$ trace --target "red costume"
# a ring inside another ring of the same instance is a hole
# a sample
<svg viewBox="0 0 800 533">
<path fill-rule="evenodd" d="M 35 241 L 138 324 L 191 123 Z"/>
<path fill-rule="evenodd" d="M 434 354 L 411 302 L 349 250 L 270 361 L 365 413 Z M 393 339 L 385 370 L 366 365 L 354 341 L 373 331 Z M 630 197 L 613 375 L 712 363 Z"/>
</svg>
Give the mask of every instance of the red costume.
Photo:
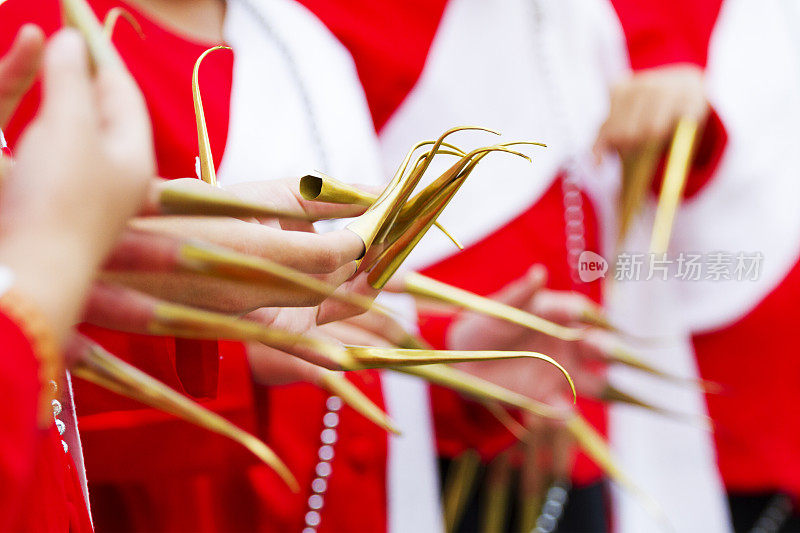
<svg viewBox="0 0 800 533">
<path fill-rule="evenodd" d="M 0 530 L 9 531 L 47 532 L 58 531 L 91 532 L 92 528 L 80 484 L 70 454 L 64 449 L 52 415 L 42 411 L 42 401 L 51 397 L 49 382 L 42 383 L 43 367 L 49 363 L 41 358 L 58 356 L 53 350 L 48 356 L 40 350 L 42 339 L 30 338 L 27 325 L 17 318 L 19 309 L 11 309 L 0 298 L 0 342 L 3 346 L 3 356 L 0 360 L 0 395 L 6 408 L 0 439 Z"/>
</svg>

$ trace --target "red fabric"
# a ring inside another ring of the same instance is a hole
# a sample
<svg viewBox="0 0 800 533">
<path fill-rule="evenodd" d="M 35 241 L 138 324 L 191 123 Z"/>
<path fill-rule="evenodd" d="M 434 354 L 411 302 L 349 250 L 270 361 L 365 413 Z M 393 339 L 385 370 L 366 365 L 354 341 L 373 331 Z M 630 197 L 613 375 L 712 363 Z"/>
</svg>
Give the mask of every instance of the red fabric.
<svg viewBox="0 0 800 533">
<path fill-rule="evenodd" d="M 327 394 L 318 388 L 306 383 L 289 386 L 257 389 L 258 403 L 261 408 L 260 434 L 264 439 L 286 463 L 298 480 L 301 490 L 297 495 L 287 491 L 274 472 L 263 470 L 250 474 L 264 502 L 268 502 L 260 511 L 263 528 L 269 531 L 300 531 L 305 527 L 304 516 L 309 509 L 307 500 L 313 493 L 311 487 L 318 458 Z M 320 533 L 336 533 L 345 531 L 378 533 L 387 530 L 386 460 L 388 453 L 387 433 L 346 405 L 339 413 L 339 423 L 336 429 L 339 438 L 334 446 L 334 457 L 331 462 L 332 470 L 321 511 Z M 347 377 L 380 407 L 384 408 L 379 373 L 375 371 L 348 372 Z"/>
<path fill-rule="evenodd" d="M 38 427 L 40 385 L 39 362 L 30 343 L 20 328 L 8 317 L 0 311 L 0 342 L 3 347 L 3 355 L 0 359 L 0 401 L 6 406 L 0 436 L 0 531 L 53 532 L 58 531 L 91 532 L 91 526 L 78 479 L 70 455 L 63 451 L 60 437 L 52 421 L 45 430 Z"/>
<path fill-rule="evenodd" d="M 707 395 L 708 408 L 714 423 L 719 468 L 726 487 L 730 490 L 744 492 L 785 491 L 800 499 L 800 425 L 796 424 L 797 408 L 800 403 L 800 357 L 796 348 L 797 306 L 800 301 L 800 263 L 796 263 L 782 282 L 742 319 L 722 329 L 694 335 L 693 342 L 701 377 L 724 385 L 724 393 Z"/>
<path fill-rule="evenodd" d="M 631 66 L 634 70 L 638 70 L 679 63 L 688 63 L 704 67 L 707 59 L 708 43 L 723 0 L 611 0 L 626 38 Z"/>
<path fill-rule="evenodd" d="M 348 49 L 354 57 L 357 70 L 365 92 L 376 130 L 380 131 L 388 120 L 412 90 L 423 70 L 429 50 L 448 0 L 416 0 L 375 2 L 368 0 L 300 0 L 326 24 L 330 30 Z"/>
</svg>

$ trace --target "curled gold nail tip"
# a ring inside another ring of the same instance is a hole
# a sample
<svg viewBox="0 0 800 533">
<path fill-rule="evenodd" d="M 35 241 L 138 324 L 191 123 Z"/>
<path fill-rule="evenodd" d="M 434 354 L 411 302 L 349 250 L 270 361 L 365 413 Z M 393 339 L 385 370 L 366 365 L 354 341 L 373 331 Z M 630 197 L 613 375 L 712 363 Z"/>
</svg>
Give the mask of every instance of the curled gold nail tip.
<svg viewBox="0 0 800 533">
<path fill-rule="evenodd" d="M 226 46 L 215 46 L 206 50 L 199 56 L 194 65 L 192 76 L 192 91 L 198 138 L 198 146 L 200 166 L 200 179 L 216 187 L 217 183 L 215 169 L 213 159 L 203 106 L 199 86 L 199 69 L 202 62 L 206 56 L 215 51 L 224 49 L 229 50 L 232 48 Z"/>
<path fill-rule="evenodd" d="M 374 368 L 395 368 L 417 365 L 498 360 L 525 358 L 541 360 L 554 366 L 563 374 L 569 385 L 573 396 L 573 401 L 576 401 L 576 391 L 571 377 L 564 367 L 550 357 L 536 352 L 516 351 L 491 351 L 481 350 L 471 351 L 449 350 L 420 350 L 363 346 L 348 346 L 347 351 L 356 362 L 363 367 Z"/>
<path fill-rule="evenodd" d="M 650 244 L 650 252 L 656 254 L 665 254 L 668 248 L 675 216 L 683 194 L 693 158 L 699 126 L 697 121 L 688 117 L 680 118 L 673 136 L 666 162 L 663 181 L 656 210 Z"/>
<path fill-rule="evenodd" d="M 121 18 L 128 22 L 142 40 L 145 38 L 140 24 L 131 13 L 122 7 L 116 6 L 108 11 L 103 21 L 103 31 L 107 39 L 111 39 L 117 23 Z"/>
<path fill-rule="evenodd" d="M 494 151 L 505 152 L 530 160 L 526 155 L 502 146 L 491 146 L 473 150 L 452 166 L 443 176 L 457 176 L 454 180 L 447 180 L 445 186 L 441 186 L 425 205 L 425 212 L 414 220 L 408 227 L 401 230 L 403 234 L 385 250 L 376 260 L 368 280 L 374 288 L 382 288 L 405 260 L 436 220 L 438 216 L 449 203 L 471 171 L 483 155 Z M 430 185 L 437 186 L 438 180 Z M 469 166 L 465 173 L 460 174 Z M 425 194 L 424 189 L 419 195 Z"/>
<path fill-rule="evenodd" d="M 215 190 L 203 192 L 199 191 L 186 191 L 165 186 L 161 191 L 159 195 L 160 208 L 163 214 L 176 215 L 221 216 L 239 218 L 272 218 L 311 221 L 316 221 L 313 217 L 303 212 L 286 210 L 221 195 Z"/>
<path fill-rule="evenodd" d="M 354 220 L 348 227 L 361 238 L 367 251 L 375 240 L 385 236 L 411 193 L 444 141 L 446 137 L 458 131 L 469 130 L 480 130 L 497 133 L 486 128 L 466 126 L 450 129 L 441 135 L 433 144 L 428 156 L 408 174 L 405 172 L 415 150 L 430 142 L 426 141 L 414 146 L 408 153 L 390 182 L 384 190 L 364 214 Z"/>
<path fill-rule="evenodd" d="M 348 405 L 356 411 L 386 431 L 390 432 L 397 435 L 401 434 L 394 421 L 381 409 L 361 391 L 353 384 L 340 374 L 332 371 L 325 370 L 321 375 L 319 385 L 327 391 L 338 396 Z"/>
<path fill-rule="evenodd" d="M 80 359 L 71 370 L 72 374 L 114 392 L 176 416 L 188 422 L 228 438 L 245 447 L 271 468 L 280 476 L 293 492 L 299 491 L 299 485 L 289 469 L 269 447 L 258 439 L 217 414 L 205 408 L 147 374 L 115 357 L 91 341 L 86 340 L 87 348 Z"/>
<path fill-rule="evenodd" d="M 508 146 L 518 146 L 522 145 L 542 147 L 547 148 L 547 144 L 541 142 L 533 141 L 512 141 L 514 142 L 502 143 L 498 146 L 510 147 Z"/>
<path fill-rule="evenodd" d="M 584 332 L 580 329 L 563 326 L 535 315 L 486 297 L 480 296 L 470 292 L 441 282 L 414 272 L 408 272 L 403 279 L 403 291 L 413 296 L 425 298 L 447 303 L 489 316 L 510 322 L 565 341 L 575 341 L 582 338 Z"/>
<path fill-rule="evenodd" d="M 124 64 L 118 53 L 104 33 L 102 25 L 88 4 L 86 0 L 60 0 L 63 14 L 66 24 L 76 28 L 83 36 L 93 64 L 99 66 L 109 66 L 125 70 Z"/>
</svg>

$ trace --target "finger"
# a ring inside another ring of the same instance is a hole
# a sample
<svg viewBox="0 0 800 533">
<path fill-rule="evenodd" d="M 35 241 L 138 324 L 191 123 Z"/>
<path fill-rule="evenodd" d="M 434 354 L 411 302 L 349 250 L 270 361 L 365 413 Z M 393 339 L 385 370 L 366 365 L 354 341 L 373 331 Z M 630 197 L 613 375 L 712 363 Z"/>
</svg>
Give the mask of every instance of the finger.
<svg viewBox="0 0 800 533">
<path fill-rule="evenodd" d="M 578 323 L 584 315 L 587 309 L 595 308 L 597 305 L 585 295 L 576 292 L 556 291 L 542 291 L 535 296 L 526 310 L 532 313 L 562 325 L 570 325 Z"/>
<path fill-rule="evenodd" d="M 400 323 L 388 316 L 372 311 L 348 318 L 345 323 L 362 329 L 385 340 L 391 346 L 402 346 L 408 339 L 410 335 Z"/>
<path fill-rule="evenodd" d="M 351 317 L 363 313 L 364 309 L 344 302 L 339 300 L 329 299 L 321 304 L 317 316 L 317 324 L 323 324 Z M 366 275 L 361 274 L 338 289 L 337 292 L 348 292 L 354 294 L 358 294 L 373 299 L 380 293 L 368 283 Z"/>
<path fill-rule="evenodd" d="M 347 230 L 343 230 L 321 235 L 311 233 L 286 231 L 256 223 L 227 218 L 191 217 L 151 217 L 132 220 L 132 226 L 147 231 L 168 233 L 186 238 L 199 238 L 206 242 L 221 245 L 243 253 L 265 258 L 300 271 L 313 274 L 329 274 L 356 259 L 363 248 L 363 244 L 359 238 Z"/>
<path fill-rule="evenodd" d="M 645 118 L 643 128 L 644 133 L 642 141 L 662 143 L 668 139 L 675 127 L 680 116 L 679 104 L 678 100 L 670 98 L 665 95 L 664 97 L 658 97 L 653 100 L 652 105 L 648 106 L 650 109 Z"/>
<path fill-rule="evenodd" d="M 161 204 L 161 200 L 162 188 L 166 186 L 170 181 L 156 176 L 151 179 L 148 185 L 147 193 L 142 206 L 137 216 L 156 216 L 164 214 Z M 202 181 L 191 178 L 187 178 L 187 180 L 196 181 Z"/>
<path fill-rule="evenodd" d="M 392 347 L 394 345 L 381 336 L 346 322 L 332 322 L 320 327 L 325 333 L 347 345 L 387 347 Z"/>
<path fill-rule="evenodd" d="M 645 130 L 648 111 L 648 98 L 638 92 L 631 96 L 629 100 L 619 113 L 616 123 L 616 129 L 611 138 L 613 147 L 623 155 L 629 154 L 637 149 L 645 140 Z"/>
<path fill-rule="evenodd" d="M 284 243 L 284 253 L 274 247 L 280 243 L 273 241 L 268 248 L 277 255 L 282 255 L 285 259 L 284 264 L 310 273 L 321 274 L 334 272 L 358 259 L 363 250 L 363 243 L 358 236 L 347 230 L 339 230 L 325 234 L 319 234 L 300 232 L 286 232 L 279 230 L 287 238 Z"/>
<path fill-rule="evenodd" d="M 64 135 L 73 135 L 79 131 L 81 136 L 88 134 L 96 127 L 98 118 L 93 101 L 93 96 L 87 52 L 83 39 L 77 31 L 72 29 L 64 29 L 57 32 L 50 40 L 44 53 L 43 100 L 41 116 L 46 120 L 53 120 L 53 127 L 58 127 Z"/>
<path fill-rule="evenodd" d="M 40 68 L 42 54 L 44 47 L 44 33 L 39 27 L 33 24 L 25 24 L 20 30 L 10 50 L 0 61 L 0 127 L 5 127 L 25 93 L 29 90 Z"/>
<path fill-rule="evenodd" d="M 141 164 L 142 158 L 146 161 L 152 161 L 152 134 L 148 111 L 143 97 L 136 83 L 128 71 L 112 63 L 98 68 L 96 79 L 96 89 L 101 126 L 107 148 L 115 155 L 132 164 Z M 127 156 L 136 160 L 127 161 Z M 154 173 L 155 169 L 149 169 Z"/>
<path fill-rule="evenodd" d="M 149 331 L 148 327 L 152 318 L 157 301 L 150 297 L 122 287 L 109 285 L 104 283 L 95 283 L 90 292 L 84 313 L 84 321 L 101 327 L 123 331 L 147 334 Z"/>
<path fill-rule="evenodd" d="M 320 367 L 276 349 L 258 343 L 250 343 L 246 345 L 248 359 L 253 377 L 260 384 L 272 386 L 301 382 L 316 383 L 324 369 Z"/>
<path fill-rule="evenodd" d="M 304 199 L 301 193 L 298 178 L 289 178 L 280 180 L 274 180 L 267 182 L 247 182 L 235 185 L 229 188 L 230 192 L 243 199 L 268 203 L 273 202 L 288 210 L 304 214 L 315 220 L 346 218 L 357 216 L 363 213 L 367 207 L 362 205 L 342 204 L 336 204 Z M 293 229 L 287 225 L 286 229 Z"/>
<path fill-rule="evenodd" d="M 547 281 L 547 269 L 542 265 L 537 264 L 530 268 L 526 274 L 517 280 L 509 284 L 500 291 L 491 296 L 492 299 L 499 301 L 508 305 L 520 308 L 525 306 L 528 302 L 540 289 L 544 287 Z"/>
<path fill-rule="evenodd" d="M 126 230 L 119 239 L 103 267 L 105 270 L 124 271 L 173 272 L 179 270 L 178 255 L 181 242 L 173 237 L 151 233 L 147 233 L 134 230 Z"/>
<path fill-rule="evenodd" d="M 554 429 L 554 433 L 552 441 L 553 447 L 553 474 L 556 479 L 569 479 L 574 461 L 575 453 L 575 443 L 568 429 L 564 425 L 560 425 Z"/>
<path fill-rule="evenodd" d="M 599 164 L 602 160 L 603 156 L 610 150 L 609 133 L 609 122 L 608 119 L 601 125 L 598 134 L 592 147 L 592 153 L 596 164 Z"/>
<path fill-rule="evenodd" d="M 613 87 L 611 91 L 609 109 L 605 120 L 600 128 L 592 150 L 595 156 L 596 161 L 599 162 L 603 155 L 608 152 L 614 150 L 614 146 L 612 140 L 618 128 L 618 124 L 621 112 L 620 108 L 623 104 L 627 96 L 627 82 L 623 82 Z"/>
</svg>

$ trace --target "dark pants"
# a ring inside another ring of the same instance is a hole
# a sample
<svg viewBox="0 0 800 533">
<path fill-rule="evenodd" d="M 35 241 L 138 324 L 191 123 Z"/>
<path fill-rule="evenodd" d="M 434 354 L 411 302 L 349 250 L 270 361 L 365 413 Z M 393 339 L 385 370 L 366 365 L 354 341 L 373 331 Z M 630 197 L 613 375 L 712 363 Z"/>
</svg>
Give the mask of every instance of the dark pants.
<svg viewBox="0 0 800 533">
<path fill-rule="evenodd" d="M 569 492 L 569 497 L 562 516 L 555 531 L 559 533 L 608 533 L 608 502 L 606 485 L 603 481 L 583 487 L 573 487 Z M 458 525 L 457 533 L 471 533 L 480 531 L 481 521 L 481 503 L 484 499 L 484 468 L 478 476 L 475 484 L 476 488 L 473 493 Z M 516 475 L 512 481 L 512 490 L 507 511 L 506 531 L 517 533 L 518 516 L 520 511 L 518 498 L 514 497 L 518 492 L 518 481 Z M 440 463 L 440 471 L 443 487 L 445 476 L 451 461 L 443 459 Z"/>
<path fill-rule="evenodd" d="M 769 532 L 780 533 L 800 533 L 800 515 L 789 497 L 783 494 L 775 492 L 751 493 L 745 493 L 729 492 L 728 498 L 734 530 L 738 533 L 756 532 L 761 533 Z"/>
</svg>

